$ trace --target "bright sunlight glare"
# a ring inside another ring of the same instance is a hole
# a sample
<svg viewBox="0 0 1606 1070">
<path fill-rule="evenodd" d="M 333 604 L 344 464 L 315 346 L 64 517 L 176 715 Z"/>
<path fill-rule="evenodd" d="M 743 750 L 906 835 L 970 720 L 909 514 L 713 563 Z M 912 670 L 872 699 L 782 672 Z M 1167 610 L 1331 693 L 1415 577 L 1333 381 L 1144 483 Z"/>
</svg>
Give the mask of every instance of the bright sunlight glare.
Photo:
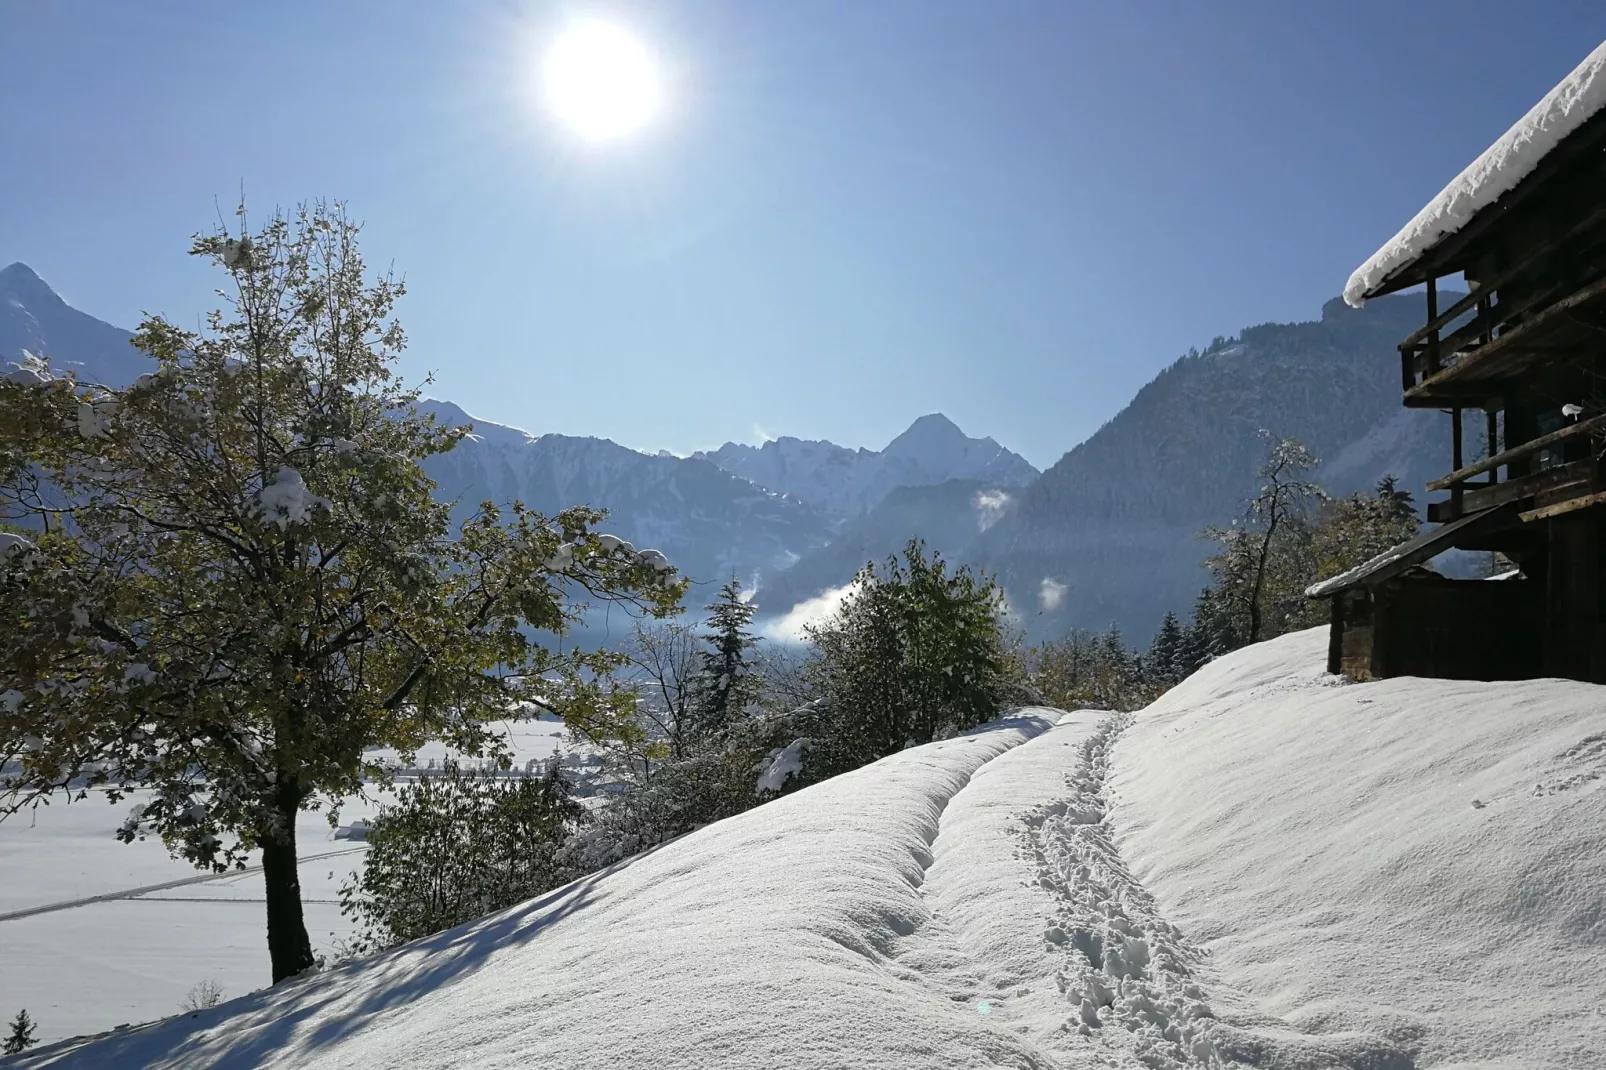
<svg viewBox="0 0 1606 1070">
<path fill-rule="evenodd" d="M 658 67 L 645 44 L 631 32 L 613 23 L 598 21 L 577 22 L 559 33 L 545 55 L 542 71 L 545 104 L 559 122 L 587 140 L 604 141 L 623 137 L 644 127 L 658 112 L 663 101 Z"/>
</svg>

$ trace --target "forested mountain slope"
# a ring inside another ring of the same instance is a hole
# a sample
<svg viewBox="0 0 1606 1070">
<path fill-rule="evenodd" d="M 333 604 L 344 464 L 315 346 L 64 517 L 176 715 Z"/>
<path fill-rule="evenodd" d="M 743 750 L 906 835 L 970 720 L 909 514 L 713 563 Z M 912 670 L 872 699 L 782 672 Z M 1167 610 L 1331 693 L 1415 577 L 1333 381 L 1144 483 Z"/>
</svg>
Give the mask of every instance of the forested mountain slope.
<svg viewBox="0 0 1606 1070">
<path fill-rule="evenodd" d="M 1258 487 L 1257 469 L 1266 451 L 1262 431 L 1299 438 L 1326 462 L 1315 477 L 1335 493 L 1363 489 L 1390 472 L 1421 500 L 1424 481 L 1448 470 L 1446 417 L 1401 409 L 1396 343 L 1422 322 L 1421 296 L 1408 294 L 1372 301 L 1359 311 L 1330 300 L 1319 321 L 1256 326 L 1180 359 L 1140 390 L 1128 406 L 1024 490 L 1017 508 L 976 540 L 964 560 L 998 575 L 1033 635 L 1058 634 L 1073 626 L 1103 627 L 1115 622 L 1135 638 L 1147 637 L 1167 610 L 1185 611 L 1205 578 L 1201 563 L 1211 547 L 1197 536 L 1206 526 L 1228 524 Z"/>
<path fill-rule="evenodd" d="M 847 522 L 827 544 L 805 556 L 792 567 L 761 582 L 756 598 L 761 613 L 780 613 L 827 588 L 845 584 L 865 563 L 878 562 L 901 552 L 908 540 L 916 536 L 951 560 L 961 555 L 981 532 L 1007 515 L 1020 495 L 1020 489 L 971 480 L 952 480 L 931 486 L 897 487 L 868 512 Z"/>
</svg>

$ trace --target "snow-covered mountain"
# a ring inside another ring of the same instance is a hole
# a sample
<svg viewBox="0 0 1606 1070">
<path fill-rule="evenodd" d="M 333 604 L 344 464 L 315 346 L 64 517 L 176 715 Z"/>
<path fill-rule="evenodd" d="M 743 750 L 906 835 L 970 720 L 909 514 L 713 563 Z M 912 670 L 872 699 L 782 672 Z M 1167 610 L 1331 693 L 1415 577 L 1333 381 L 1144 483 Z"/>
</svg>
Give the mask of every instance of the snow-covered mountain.
<svg viewBox="0 0 1606 1070">
<path fill-rule="evenodd" d="M 919 496 L 901 492 L 843 529 L 837 540 L 773 579 L 758 599 L 763 613 L 777 613 L 847 583 L 857 568 L 896 549 L 911 536 L 921 536 L 951 559 L 997 576 L 1030 638 L 1053 638 L 1073 627 L 1102 629 L 1115 622 L 1138 644 L 1146 640 L 1168 609 L 1185 615 L 1206 578 L 1203 562 L 1211 547 L 1197 536 L 1206 526 L 1229 524 L 1258 485 L 1256 471 L 1267 449 L 1260 430 L 1301 439 L 1324 461 L 1315 478 L 1336 494 L 1368 489 L 1384 474 L 1393 474 L 1423 502 L 1425 481 L 1449 469 L 1444 416 L 1400 407 L 1396 343 L 1420 322 L 1420 296 L 1404 295 L 1374 300 L 1358 311 L 1331 300 L 1319 321 L 1254 326 L 1177 361 L 1144 387 L 1123 410 L 1036 480 L 1019 488 L 990 484 L 1006 507 L 984 526 L 970 497 L 929 487 Z"/>
<path fill-rule="evenodd" d="M 430 401 L 423 406 L 453 426 L 473 424 L 475 434 L 452 451 L 425 464 L 443 499 L 456 502 L 467 512 L 487 498 L 501 505 L 516 498 L 547 514 L 575 504 L 608 509 L 607 527 L 639 545 L 659 547 L 688 577 L 714 584 L 734 573 L 749 581 L 779 570 L 825 544 L 839 520 L 820 509 L 761 489 L 707 461 L 641 453 L 605 439 L 535 434 L 472 417 L 450 402 Z M 0 271 L 0 362 L 21 361 L 25 352 L 43 356 L 86 377 L 115 385 L 126 384 L 151 368 L 150 360 L 129 345 L 131 334 L 69 306 L 26 265 L 17 263 Z"/>
<path fill-rule="evenodd" d="M 1364 488 L 1388 472 L 1413 491 L 1448 468 L 1442 415 L 1400 408 L 1395 345 L 1420 319 L 1419 297 L 1404 295 L 1369 302 L 1359 311 L 1330 301 L 1318 322 L 1259 325 L 1179 360 L 1141 390 L 1126 408 L 1042 475 L 991 439 L 972 439 L 941 415 L 923 416 L 880 452 L 784 438 L 757 447 L 734 444 L 691 458 L 644 454 L 604 439 L 535 434 L 475 419 L 448 402 L 431 403 L 444 419 L 475 424 L 475 438 L 427 466 L 445 498 L 472 505 L 519 498 L 544 512 L 582 503 L 610 510 L 609 525 L 637 544 L 657 546 L 696 580 L 713 583 L 733 573 L 761 586 L 763 612 L 777 615 L 829 588 L 843 586 L 866 560 L 883 557 L 917 535 L 953 559 L 997 575 L 1033 638 L 1116 623 L 1141 642 L 1168 609 L 1185 613 L 1204 578 L 1202 528 L 1231 521 L 1255 486 L 1263 429 L 1304 440 L 1326 462 L 1316 477 L 1338 493 Z M 69 307 L 23 264 L 0 270 L 0 360 L 20 360 L 24 350 L 69 363 L 103 382 L 127 382 L 149 366 L 128 344 L 130 334 Z M 977 493 L 1003 507 L 978 510 Z"/>
<path fill-rule="evenodd" d="M 812 506 L 762 489 L 701 459 L 640 453 L 606 439 L 548 434 L 538 435 L 471 417 L 455 404 L 431 400 L 422 405 L 449 426 L 473 426 L 473 436 L 448 453 L 429 459 L 423 466 L 438 485 L 438 495 L 469 511 L 486 499 L 500 504 L 516 500 L 548 515 L 571 505 L 588 504 L 608 510 L 607 528 L 639 545 L 659 548 L 685 574 L 703 583 L 716 583 L 734 573 L 748 583 L 782 569 L 827 543 L 835 526 L 834 518 Z"/>
<path fill-rule="evenodd" d="M 113 326 L 71 307 L 26 265 L 19 262 L 0 270 L 0 363 L 21 361 L 25 352 L 52 358 L 53 362 L 86 378 L 113 384 L 124 384 L 150 368 L 150 362 L 130 347 L 131 332 Z"/>
<path fill-rule="evenodd" d="M 830 442 L 783 437 L 755 446 L 728 442 L 717 450 L 696 454 L 758 485 L 843 515 L 858 515 L 876 506 L 896 487 L 933 485 L 952 480 L 973 480 L 1005 486 L 1025 486 L 1039 474 L 1025 459 L 999 445 L 993 438 L 971 439 L 943 414 L 929 414 L 919 418 L 881 451 L 845 448 Z"/>
<path fill-rule="evenodd" d="M 144 1026 L 45 1046 L 20 1058 L 19 1067 L 293 1067 L 314 1070 L 483 1066 L 634 1070 L 949 1070 L 958 1066 L 1022 1070 L 1182 1070 L 1250 1066 L 1271 1070 L 1556 1069 L 1606 1066 L 1606 938 L 1598 892 L 1606 878 L 1606 687 L 1553 679 L 1500 684 L 1403 678 L 1347 687 L 1324 672 L 1326 629 L 1311 629 L 1226 655 L 1135 716 L 1028 709 L 959 737 L 913 748 L 711 825 L 505 911 L 314 976 Z M 18 993 L 37 976 L 75 996 L 30 928 L 21 936 Z M 97 992 L 141 987 L 114 954 L 80 981 Z M 56 939 L 79 950 L 90 941 L 64 923 Z"/>
</svg>

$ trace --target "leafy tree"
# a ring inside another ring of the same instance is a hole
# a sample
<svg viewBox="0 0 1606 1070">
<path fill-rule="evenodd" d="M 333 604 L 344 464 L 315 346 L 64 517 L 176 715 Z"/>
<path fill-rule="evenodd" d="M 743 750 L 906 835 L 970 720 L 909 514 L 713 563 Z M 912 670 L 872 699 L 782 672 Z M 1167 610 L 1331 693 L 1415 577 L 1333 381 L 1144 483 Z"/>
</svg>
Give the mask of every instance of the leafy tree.
<svg viewBox="0 0 1606 1070">
<path fill-rule="evenodd" d="M 35 1036 L 36 1025 L 26 1010 L 22 1008 L 11 1022 L 11 1030 L 0 1052 L 6 1055 L 20 1054 L 38 1042 Z"/>
<path fill-rule="evenodd" d="M 1302 587 L 1297 587 L 1310 533 L 1310 513 L 1326 492 L 1303 476 L 1318 463 L 1308 449 L 1294 439 L 1275 440 L 1266 434 L 1271 446 L 1259 472 L 1265 481 L 1259 493 L 1248 504 L 1244 518 L 1227 529 L 1210 529 L 1205 533 L 1220 543 L 1220 551 L 1207 562 L 1215 576 L 1215 585 L 1224 597 L 1226 611 L 1239 619 L 1246 642 L 1253 643 L 1285 630 L 1288 613 L 1303 613 Z"/>
<path fill-rule="evenodd" d="M 415 939 L 519 903 L 567 882 L 574 875 L 559 858 L 563 845 L 587 821 L 586 809 L 572 797 L 556 761 L 540 776 L 503 775 L 484 769 L 465 770 L 449 761 L 439 775 L 424 776 L 398 790 L 396 804 L 383 808 L 367 829 L 369 847 L 361 873 L 341 889 L 342 914 L 359 918 L 366 927 L 360 942 L 371 949 Z"/>
<path fill-rule="evenodd" d="M 295 827 L 298 811 L 330 806 L 387 772 L 364 749 L 384 745 L 409 754 L 426 738 L 446 738 L 458 751 L 506 759 L 504 745 L 483 726 L 523 700 L 560 713 L 578 733 L 601 739 L 635 731 L 634 707 L 609 683 L 618 655 L 548 648 L 536 636 L 564 633 L 592 597 L 669 614 L 683 591 L 662 559 L 591 531 L 601 514 L 579 507 L 547 519 L 515 503 L 505 514 L 487 503 L 454 532 L 418 461 L 451 448 L 463 434 L 421 417 L 391 369 L 405 339 L 391 312 L 403 288 L 389 276 L 369 281 L 356 247 L 357 228 L 339 208 L 320 205 L 272 220 L 258 233 L 200 235 L 191 251 L 225 270 L 227 304 L 194 333 L 153 315 L 133 339 L 154 368 L 126 390 L 35 374 L 0 378 L 0 513 L 23 518 L 40 533 L 0 545 L 0 760 L 21 762 L 5 789 L 3 813 L 13 813 L 55 790 L 104 788 L 113 803 L 138 786 L 151 794 L 118 834 L 128 841 L 152 832 L 196 866 L 222 871 L 260 850 L 274 981 L 314 965 L 301 907 Z"/>
<path fill-rule="evenodd" d="M 1322 509 L 1312 542 L 1312 580 L 1338 574 L 1388 551 L 1416 534 L 1419 523 L 1410 494 L 1398 489 L 1394 477 L 1383 477 L 1371 495 L 1359 494 L 1330 501 Z"/>
<path fill-rule="evenodd" d="M 999 619 L 999 593 L 992 580 L 980 579 L 964 567 L 950 574 L 940 554 L 928 554 L 920 540 L 910 540 L 901 561 L 890 557 L 881 569 L 869 564 L 855 578 L 854 588 L 833 619 L 807 630 L 818 653 L 813 665 L 819 691 L 829 705 L 832 730 L 810 751 L 814 777 L 833 774 L 914 745 L 951 735 L 990 720 L 1010 694 L 1009 663 Z"/>
<path fill-rule="evenodd" d="M 650 778 L 653 761 L 665 758 L 676 760 L 686 757 L 689 732 L 696 720 L 693 715 L 701 666 L 698 634 L 693 626 L 676 622 L 638 622 L 626 649 L 638 683 L 638 708 L 647 730 L 640 752 L 629 757 L 643 779 Z"/>
<path fill-rule="evenodd" d="M 1032 650 L 1029 661 L 1031 678 L 1049 704 L 1066 709 L 1086 708 L 1125 710 L 1140 707 L 1152 699 L 1155 689 L 1148 677 L 1146 663 L 1127 649 L 1119 629 L 1113 626 L 1102 634 L 1076 629 L 1060 639 L 1041 644 Z"/>
<path fill-rule="evenodd" d="M 701 668 L 696 684 L 695 718 L 692 735 L 700 742 L 722 737 L 757 697 L 757 682 L 753 674 L 751 652 L 759 640 L 749 630 L 755 608 L 745 600 L 740 582 L 734 576 L 721 587 L 714 602 L 705 607 L 708 613 L 707 631 L 703 637 L 707 649 L 701 653 Z"/>
</svg>

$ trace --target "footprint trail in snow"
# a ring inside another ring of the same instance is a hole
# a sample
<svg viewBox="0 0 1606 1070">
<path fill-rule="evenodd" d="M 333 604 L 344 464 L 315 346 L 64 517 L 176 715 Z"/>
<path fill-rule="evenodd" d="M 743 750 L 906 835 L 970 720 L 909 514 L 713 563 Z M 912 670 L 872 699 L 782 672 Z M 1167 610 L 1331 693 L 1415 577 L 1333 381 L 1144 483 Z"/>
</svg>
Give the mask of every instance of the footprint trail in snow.
<svg viewBox="0 0 1606 1070">
<path fill-rule="evenodd" d="M 1185 1067 L 1222 1065 L 1210 1035 L 1216 1019 L 1193 975 L 1202 954 L 1188 945 L 1180 931 L 1160 917 L 1152 898 L 1123 864 L 1106 821 L 1105 789 L 1111 744 L 1132 719 L 1128 714 L 1111 714 L 1083 744 L 1066 798 L 1033 809 L 1025 814 L 1020 855 L 1036 862 L 1039 883 L 1057 900 L 1044 934 L 1047 941 L 1062 950 L 1065 960 L 1054 979 L 1071 1007 L 1075 1031 L 1090 1038 L 1115 1028 L 1129 1033 L 1130 1053 L 1146 1066 L 1162 1070 Z"/>
</svg>

